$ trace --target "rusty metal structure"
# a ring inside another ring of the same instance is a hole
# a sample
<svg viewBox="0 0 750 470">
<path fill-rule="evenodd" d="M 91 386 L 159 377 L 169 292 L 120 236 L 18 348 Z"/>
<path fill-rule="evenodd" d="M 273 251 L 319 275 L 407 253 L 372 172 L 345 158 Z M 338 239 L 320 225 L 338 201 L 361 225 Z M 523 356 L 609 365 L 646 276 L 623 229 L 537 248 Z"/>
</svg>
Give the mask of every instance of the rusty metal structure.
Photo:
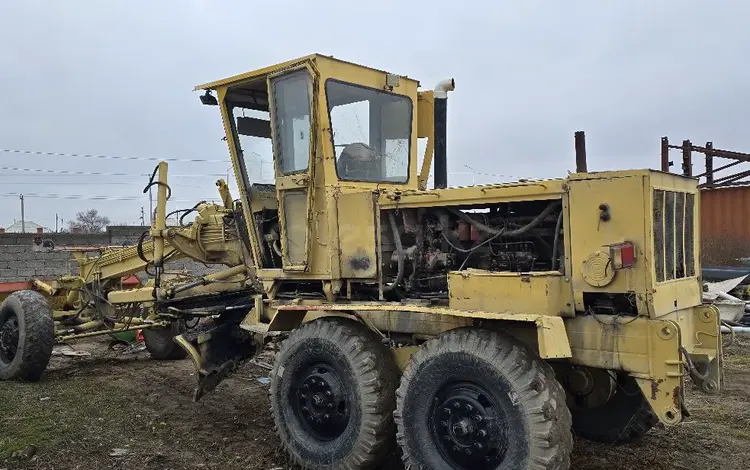
<svg viewBox="0 0 750 470">
<path fill-rule="evenodd" d="M 702 206 L 700 219 L 702 252 L 705 265 L 713 267 L 741 265 L 741 259 L 750 256 L 750 170 L 740 166 L 750 162 L 750 153 L 727 150 L 715 148 L 713 142 L 707 142 L 702 146 L 693 144 L 690 140 L 685 140 L 679 145 L 670 143 L 667 137 L 661 137 L 661 170 L 668 173 L 675 163 L 670 159 L 670 151 L 676 151 L 680 156 L 680 174 L 697 179 Z M 695 154 L 703 156 L 705 164 L 703 173 L 694 174 L 694 158 Z"/>
</svg>

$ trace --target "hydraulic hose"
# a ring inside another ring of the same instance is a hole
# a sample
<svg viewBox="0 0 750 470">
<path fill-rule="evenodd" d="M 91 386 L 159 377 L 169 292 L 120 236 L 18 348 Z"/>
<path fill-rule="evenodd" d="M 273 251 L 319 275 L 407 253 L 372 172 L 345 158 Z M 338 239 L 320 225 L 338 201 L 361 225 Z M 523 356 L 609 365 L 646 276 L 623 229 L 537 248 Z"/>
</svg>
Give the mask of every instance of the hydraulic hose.
<svg viewBox="0 0 750 470">
<path fill-rule="evenodd" d="M 395 280 L 390 284 L 383 286 L 383 292 L 389 292 L 396 288 L 397 285 L 402 281 L 405 268 L 405 254 L 396 222 L 395 217 L 392 211 L 388 213 L 388 217 L 398 256 L 398 271 Z"/>
<path fill-rule="evenodd" d="M 554 237 L 551 267 L 552 272 L 556 269 L 558 260 L 557 259 L 559 247 L 559 236 L 562 223 L 563 214 L 562 210 L 558 216 L 555 228 L 555 233 Z"/>
<path fill-rule="evenodd" d="M 551 203 L 529 223 L 517 229 L 509 230 L 496 229 L 488 226 L 472 218 L 467 214 L 459 210 L 448 208 L 449 211 L 473 225 L 476 228 L 481 231 L 495 235 L 501 233 L 506 237 L 513 237 L 524 234 L 535 227 L 545 218 L 558 206 L 562 203 L 559 201 L 555 201 Z"/>
</svg>

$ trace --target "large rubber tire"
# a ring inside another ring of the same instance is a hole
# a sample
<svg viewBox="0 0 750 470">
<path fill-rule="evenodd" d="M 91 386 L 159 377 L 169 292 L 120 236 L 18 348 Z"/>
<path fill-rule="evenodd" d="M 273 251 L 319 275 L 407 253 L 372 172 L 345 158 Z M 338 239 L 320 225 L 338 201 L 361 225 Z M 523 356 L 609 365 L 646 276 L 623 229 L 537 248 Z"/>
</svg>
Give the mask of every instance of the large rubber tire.
<svg viewBox="0 0 750 470">
<path fill-rule="evenodd" d="M 179 320 L 172 323 L 169 327 L 163 328 L 144 329 L 143 332 L 145 346 L 152 358 L 159 360 L 176 360 L 185 358 L 187 354 L 185 350 L 178 344 L 174 341 L 174 337 L 184 333 L 188 330 L 187 329 L 184 321 Z"/>
<path fill-rule="evenodd" d="M 392 355 L 377 335 L 359 322 L 343 318 L 327 317 L 310 322 L 293 331 L 283 343 L 275 359 L 270 390 L 270 401 L 277 432 L 284 448 L 297 464 L 306 469 L 371 469 L 380 464 L 395 447 L 395 430 L 393 415 L 398 374 Z"/>
<path fill-rule="evenodd" d="M 565 399 L 565 392 L 551 368 L 524 345 L 513 338 L 497 332 L 475 328 L 459 328 L 425 343 L 412 357 L 402 376 L 401 384 L 397 391 L 397 409 L 395 415 L 398 431 L 398 439 L 406 469 L 514 469 L 569 469 L 572 446 L 571 418 Z"/>
<path fill-rule="evenodd" d="M 573 429 L 576 434 L 586 439 L 597 442 L 612 444 L 629 442 L 641 438 L 657 423 L 658 419 L 635 380 L 629 376 L 622 374 L 617 379 L 617 385 L 614 393 L 607 402 L 600 406 L 572 410 Z"/>
<path fill-rule="evenodd" d="M 44 296 L 34 291 L 17 291 L 8 296 L 0 306 L 0 335 L 6 334 L 0 341 L 6 348 L 0 347 L 0 379 L 6 380 L 15 378 L 34 382 L 40 380 L 49 362 L 55 340 L 54 323 L 50 306 Z M 11 336 L 15 337 L 12 342 L 14 347 L 7 348 L 11 343 Z"/>
</svg>

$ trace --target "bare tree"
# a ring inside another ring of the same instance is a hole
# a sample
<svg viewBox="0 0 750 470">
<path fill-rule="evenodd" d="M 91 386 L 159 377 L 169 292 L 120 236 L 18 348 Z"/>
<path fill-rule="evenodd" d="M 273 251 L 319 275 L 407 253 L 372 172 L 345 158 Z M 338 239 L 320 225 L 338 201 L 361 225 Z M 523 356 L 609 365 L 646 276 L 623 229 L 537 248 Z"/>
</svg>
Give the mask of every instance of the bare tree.
<svg viewBox="0 0 750 470">
<path fill-rule="evenodd" d="M 83 212 L 77 212 L 75 220 L 68 223 L 71 230 L 79 231 L 85 233 L 92 233 L 101 232 L 110 223 L 110 219 L 108 217 L 100 215 L 96 209 L 89 209 Z"/>
</svg>

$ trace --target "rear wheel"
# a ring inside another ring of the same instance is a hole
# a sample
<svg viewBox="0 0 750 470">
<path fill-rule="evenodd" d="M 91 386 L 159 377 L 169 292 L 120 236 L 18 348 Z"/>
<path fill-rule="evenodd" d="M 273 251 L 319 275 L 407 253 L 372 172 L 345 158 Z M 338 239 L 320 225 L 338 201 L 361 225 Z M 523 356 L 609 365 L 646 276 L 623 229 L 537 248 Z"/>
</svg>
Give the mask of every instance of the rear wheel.
<svg viewBox="0 0 750 470">
<path fill-rule="evenodd" d="M 572 408 L 573 430 L 583 438 L 597 442 L 613 444 L 627 442 L 641 438 L 657 423 L 658 419 L 634 378 L 624 374 L 620 374 L 615 381 L 612 393 L 608 400 L 599 406 Z"/>
<path fill-rule="evenodd" d="M 397 371 L 391 353 L 374 333 L 358 322 L 341 318 L 324 318 L 303 325 L 291 333 L 277 354 L 272 375 L 270 398 L 275 423 L 283 446 L 298 464 L 307 469 L 370 469 L 381 463 L 393 448 L 395 432 L 393 417 Z"/>
<path fill-rule="evenodd" d="M 163 328 L 151 328 L 143 330 L 144 342 L 147 350 L 155 360 L 175 360 L 185 358 L 187 353 L 181 346 L 174 341 L 174 337 L 187 332 L 186 323 L 182 320 L 178 320 Z"/>
<path fill-rule="evenodd" d="M 36 291 L 18 291 L 10 295 L 0 305 L 0 379 L 7 379 L 18 378 L 29 381 L 39 381 L 49 362 L 55 340 L 54 331 L 54 323 L 49 305 L 44 297 Z"/>
<path fill-rule="evenodd" d="M 491 469 L 568 469 L 572 443 L 570 413 L 565 403 L 565 392 L 548 365 L 515 339 L 489 330 L 467 328 L 454 330 L 426 343 L 412 358 L 403 374 L 397 394 L 396 422 L 398 427 L 398 441 L 403 453 L 403 459 L 407 468 L 474 470 Z"/>
</svg>

